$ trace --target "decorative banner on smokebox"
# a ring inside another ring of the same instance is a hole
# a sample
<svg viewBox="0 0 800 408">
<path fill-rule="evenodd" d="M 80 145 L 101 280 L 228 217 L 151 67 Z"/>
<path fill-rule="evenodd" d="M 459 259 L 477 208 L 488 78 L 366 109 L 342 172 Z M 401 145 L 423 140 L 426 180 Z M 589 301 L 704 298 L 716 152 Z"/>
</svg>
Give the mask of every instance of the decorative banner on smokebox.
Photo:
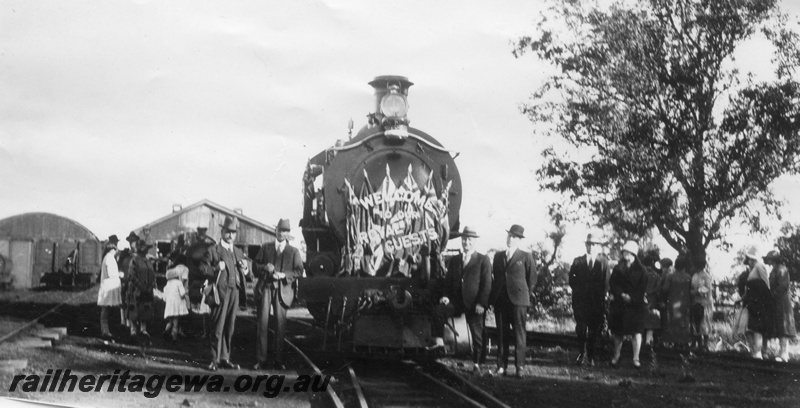
<svg viewBox="0 0 800 408">
<path fill-rule="evenodd" d="M 433 184 L 433 171 L 429 176 L 425 186 L 421 188 L 413 178 L 411 164 L 406 176 L 400 185 L 396 186 L 392 180 L 389 167 L 387 164 L 386 175 L 377 191 L 370 185 L 368 174 L 364 170 L 364 184 L 357 194 L 350 182 L 345 180 L 348 190 L 348 215 L 347 219 L 348 243 L 351 253 L 368 246 L 372 252 L 373 267 L 377 270 L 385 254 L 393 254 L 393 258 L 402 259 L 417 255 L 423 246 L 438 245 L 438 241 L 449 228 L 449 223 L 447 214 L 450 183 L 443 189 L 441 197 L 437 197 Z"/>
</svg>

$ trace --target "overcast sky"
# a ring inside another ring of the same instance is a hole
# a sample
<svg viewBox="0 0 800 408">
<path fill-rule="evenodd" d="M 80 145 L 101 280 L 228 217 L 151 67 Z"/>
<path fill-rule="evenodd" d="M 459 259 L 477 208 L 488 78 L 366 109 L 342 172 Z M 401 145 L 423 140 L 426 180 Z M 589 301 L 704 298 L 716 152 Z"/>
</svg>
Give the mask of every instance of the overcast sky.
<svg viewBox="0 0 800 408">
<path fill-rule="evenodd" d="M 360 129 L 373 106 L 372 88 L 366 84 L 378 75 L 404 75 L 415 83 L 409 94 L 411 125 L 429 133 L 448 148 L 462 153 L 456 161 L 463 179 L 462 225 L 473 225 L 482 235 L 479 250 L 501 246 L 511 223 L 523 224 L 530 242 L 542 240 L 547 224 L 546 205 L 533 173 L 540 163 L 540 149 L 553 142 L 534 137 L 534 127 L 519 111 L 519 106 L 544 79 L 547 67 L 530 56 L 517 60 L 511 54 L 511 41 L 524 34 L 533 34 L 541 2 L 523 0 L 502 2 L 466 1 L 251 1 L 229 2 L 185 1 L 0 1 L 0 218 L 27 212 L 50 212 L 79 221 L 102 239 L 113 233 L 121 236 L 169 213 L 173 204 L 188 205 L 206 198 L 270 225 L 287 216 L 296 227 L 302 212 L 301 179 L 306 160 L 346 136 L 350 117 Z M 580 253 L 585 228 L 571 228 L 565 260 Z M 781 183 L 780 191 L 800 191 L 794 178 Z M 787 1 L 784 7 L 796 19 L 800 6 Z"/>
</svg>

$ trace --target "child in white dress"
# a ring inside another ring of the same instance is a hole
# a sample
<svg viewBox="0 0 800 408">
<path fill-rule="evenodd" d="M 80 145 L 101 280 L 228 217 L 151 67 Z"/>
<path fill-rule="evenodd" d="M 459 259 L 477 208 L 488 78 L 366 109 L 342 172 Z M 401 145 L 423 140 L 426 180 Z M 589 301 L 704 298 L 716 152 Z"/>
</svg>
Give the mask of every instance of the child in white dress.
<svg viewBox="0 0 800 408">
<path fill-rule="evenodd" d="M 188 315 L 188 309 L 186 305 L 186 299 L 188 295 L 183 283 L 182 278 L 184 274 L 182 268 L 187 268 L 183 265 L 179 265 L 166 271 L 166 275 L 167 283 L 164 288 L 165 311 L 164 318 L 169 320 L 165 329 L 165 334 L 171 330 L 172 339 L 176 341 L 180 329 L 179 320 L 181 316 Z"/>
</svg>

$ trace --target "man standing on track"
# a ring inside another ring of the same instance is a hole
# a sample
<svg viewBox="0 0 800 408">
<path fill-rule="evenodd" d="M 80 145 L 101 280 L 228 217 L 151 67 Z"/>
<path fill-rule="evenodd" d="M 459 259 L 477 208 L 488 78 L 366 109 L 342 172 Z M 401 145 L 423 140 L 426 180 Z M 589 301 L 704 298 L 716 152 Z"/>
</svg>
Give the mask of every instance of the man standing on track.
<svg viewBox="0 0 800 408">
<path fill-rule="evenodd" d="M 499 337 L 498 352 L 498 368 L 496 373 L 500 375 L 507 375 L 508 365 L 509 344 L 513 333 L 515 344 L 515 353 L 516 377 L 521 379 L 521 374 L 525 365 L 526 347 L 526 324 L 527 308 L 531 306 L 531 292 L 536 285 L 537 279 L 535 264 L 531 254 L 517 248 L 524 237 L 524 227 L 514 224 L 507 232 L 507 250 L 496 253 L 493 263 L 493 281 L 489 304 L 494 306 L 495 319 Z"/>
<path fill-rule="evenodd" d="M 248 272 L 247 263 L 243 261 L 244 257 L 240 249 L 234 246 L 234 244 L 239 226 L 238 218 L 226 216 L 222 228 L 222 240 L 217 244 L 209 247 L 209 260 L 214 271 L 214 279 L 216 283 L 219 296 L 219 304 L 211 308 L 211 313 L 213 324 L 211 334 L 211 347 L 212 361 L 207 368 L 213 372 L 219 368 L 239 369 L 239 365 L 230 362 L 230 356 L 236 316 L 240 297 L 246 296 L 245 291 L 245 276 Z"/>
<path fill-rule="evenodd" d="M 605 303 L 609 273 L 608 261 L 601 251 L 603 243 L 598 233 L 589 233 L 585 242 L 586 254 L 575 258 L 569 272 L 569 284 L 572 290 L 572 303 L 579 346 L 579 354 L 576 360 L 576 364 L 594 366 L 596 346 L 605 321 Z"/>
<path fill-rule="evenodd" d="M 443 328 L 445 319 L 450 316 L 458 316 L 464 312 L 472 339 L 472 357 L 475 371 L 480 370 L 480 364 L 485 363 L 486 351 L 484 342 L 485 320 L 485 313 L 488 306 L 488 299 L 491 288 L 492 268 L 489 258 L 475 251 L 474 245 L 478 237 L 477 232 L 466 225 L 461 234 L 463 252 L 462 256 L 454 256 L 449 261 L 443 289 L 443 295 L 434 311 L 434 326 L 436 342 L 443 344 Z"/>
<path fill-rule="evenodd" d="M 286 314 L 295 297 L 295 281 L 303 275 L 303 264 L 301 255 L 298 249 L 288 244 L 288 239 L 291 227 L 288 219 L 280 219 L 276 229 L 276 242 L 263 244 L 254 261 L 254 268 L 255 274 L 258 279 L 254 292 L 257 310 L 257 360 L 254 370 L 267 369 L 268 335 L 268 325 L 271 308 L 276 318 L 275 333 L 275 357 L 274 368 L 280 370 L 287 369 L 282 362 L 282 351 L 286 328 Z"/>
</svg>

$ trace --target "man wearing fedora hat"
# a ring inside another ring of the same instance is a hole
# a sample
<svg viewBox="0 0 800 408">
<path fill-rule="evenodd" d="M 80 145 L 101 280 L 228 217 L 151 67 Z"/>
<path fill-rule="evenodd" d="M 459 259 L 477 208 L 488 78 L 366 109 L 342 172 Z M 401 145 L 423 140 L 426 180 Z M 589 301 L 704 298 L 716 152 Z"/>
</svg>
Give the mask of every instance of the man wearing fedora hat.
<svg viewBox="0 0 800 408">
<path fill-rule="evenodd" d="M 595 355 L 596 346 L 605 321 L 605 303 L 609 273 L 608 260 L 602 252 L 603 241 L 599 233 L 593 232 L 588 234 L 585 242 L 586 254 L 575 258 L 569 270 L 569 284 L 572 291 L 572 303 L 579 346 L 579 353 L 575 363 L 579 365 L 587 364 L 593 367 Z"/>
<path fill-rule="evenodd" d="M 447 317 L 465 314 L 472 339 L 472 357 L 475 370 L 479 370 L 480 364 L 485 363 L 486 349 L 483 341 L 485 328 L 485 313 L 488 306 L 488 300 L 491 287 L 491 263 L 488 257 L 475 251 L 475 244 L 479 236 L 476 231 L 469 226 L 465 226 L 461 234 L 463 253 L 459 256 L 454 256 L 449 260 L 439 303 L 434 310 L 434 334 L 437 347 L 443 347 L 443 326 Z"/>
<path fill-rule="evenodd" d="M 125 275 L 125 279 L 128 283 L 127 294 L 127 304 L 128 318 L 131 320 L 130 331 L 131 336 L 136 336 L 138 332 L 145 336 L 149 337 L 147 326 L 148 322 L 152 321 L 154 313 L 153 306 L 154 297 L 153 292 L 156 286 L 155 272 L 152 263 L 146 256 L 148 251 L 152 246 L 143 239 L 140 239 L 135 245 L 136 251 L 132 258 Z"/>
<path fill-rule="evenodd" d="M 268 336 L 268 328 L 270 309 L 274 311 L 276 320 L 275 331 L 275 353 L 274 368 L 281 370 L 285 369 L 282 360 L 282 351 L 286 328 L 286 314 L 295 297 L 295 281 L 303 275 L 303 264 L 301 255 L 299 250 L 288 243 L 288 238 L 291 229 L 289 219 L 280 219 L 276 229 L 276 242 L 263 244 L 258 254 L 254 260 L 254 273 L 258 280 L 254 292 L 257 308 L 258 327 L 257 332 L 257 360 L 254 369 L 258 370 L 267 368 Z"/>
<path fill-rule="evenodd" d="M 133 256 L 136 252 L 136 245 L 139 240 L 138 235 L 133 231 L 131 231 L 126 239 L 130 247 L 120 251 L 117 261 L 118 263 L 118 268 L 120 272 L 122 304 L 120 310 L 122 323 L 129 328 L 131 323 L 128 317 L 127 306 L 127 295 L 128 283 L 125 274 L 127 272 Z"/>
<path fill-rule="evenodd" d="M 211 349 L 212 361 L 208 367 L 209 370 L 214 371 L 219 368 L 239 369 L 238 365 L 231 362 L 230 358 L 236 315 L 239 305 L 239 301 L 245 297 L 245 275 L 249 272 L 241 250 L 234 245 L 239 227 L 238 218 L 226 216 L 222 225 L 222 238 L 219 243 L 210 247 L 206 258 L 214 272 L 213 282 L 216 282 L 220 303 L 211 308 L 212 323 L 211 338 Z"/>
<path fill-rule="evenodd" d="M 515 343 L 515 353 L 516 377 L 521 379 L 521 372 L 525 365 L 526 343 L 526 332 L 525 327 L 527 310 L 531 305 L 530 299 L 531 293 L 537 282 L 536 268 L 532 255 L 525 251 L 518 249 L 520 242 L 524 237 L 524 227 L 514 224 L 507 232 L 507 249 L 496 254 L 493 263 L 493 280 L 489 303 L 493 306 L 499 335 L 498 354 L 498 365 L 497 374 L 506 375 L 508 368 L 509 346 L 513 332 Z"/>
</svg>

